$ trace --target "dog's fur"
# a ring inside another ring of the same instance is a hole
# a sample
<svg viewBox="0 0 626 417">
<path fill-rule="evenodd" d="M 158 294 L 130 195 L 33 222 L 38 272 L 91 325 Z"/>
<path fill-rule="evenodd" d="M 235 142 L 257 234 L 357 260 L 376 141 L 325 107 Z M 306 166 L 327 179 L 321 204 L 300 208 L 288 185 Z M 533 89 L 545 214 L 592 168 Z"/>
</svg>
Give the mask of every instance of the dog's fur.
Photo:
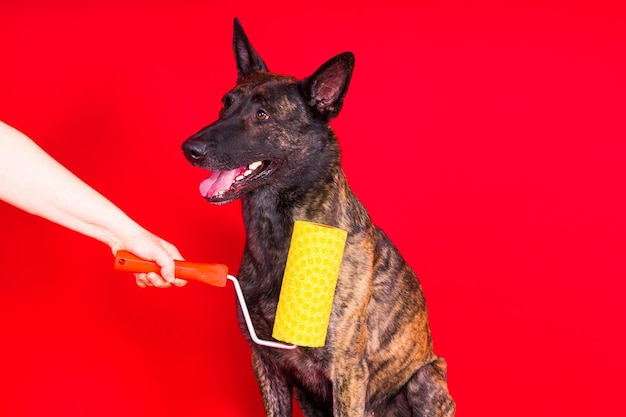
<svg viewBox="0 0 626 417">
<path fill-rule="evenodd" d="M 258 337 L 270 340 L 294 220 L 305 220 L 334 226 L 347 230 L 348 237 L 337 286 L 325 346 L 321 348 L 298 348 L 290 352 L 252 344 L 254 369 L 268 416 L 291 416 L 293 391 L 305 416 L 453 416 L 455 405 L 448 392 L 446 380 L 446 362 L 433 353 L 425 301 L 420 284 L 414 273 L 384 233 L 372 224 L 367 212 L 351 191 L 340 165 L 340 152 L 336 137 L 327 123 L 340 112 L 352 73 L 354 58 L 351 53 L 343 53 L 326 62 L 311 76 L 303 80 L 271 73 L 251 44 L 236 19 L 233 43 L 238 73 L 237 85 L 224 96 L 219 119 L 187 140 L 182 146 L 186 157 L 194 165 L 214 171 L 200 190 L 211 203 L 222 204 L 241 198 L 247 235 L 243 258 L 238 275 Z M 242 176 L 247 166 L 256 161 L 263 162 L 252 166 L 246 176 Z M 241 330 L 250 338 L 240 314 Z"/>
</svg>

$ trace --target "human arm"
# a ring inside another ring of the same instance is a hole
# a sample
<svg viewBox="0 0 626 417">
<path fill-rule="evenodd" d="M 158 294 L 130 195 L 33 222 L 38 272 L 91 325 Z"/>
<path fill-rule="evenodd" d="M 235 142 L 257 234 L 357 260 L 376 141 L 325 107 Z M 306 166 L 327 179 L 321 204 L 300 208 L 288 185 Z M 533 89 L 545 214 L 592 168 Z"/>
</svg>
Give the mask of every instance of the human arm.
<svg viewBox="0 0 626 417">
<path fill-rule="evenodd" d="M 178 286 L 185 285 L 185 281 L 174 278 L 174 259 L 183 259 L 176 247 L 143 228 L 107 199 L 84 182 L 55 160 L 23 133 L 0 121 L 0 199 L 30 213 L 44 218 L 102 242 L 109 246 L 114 253 L 122 249 L 127 250 L 142 258 L 155 261 L 161 266 L 161 275 L 154 273 L 136 275 L 137 284 L 142 287 L 153 285 L 159 287 L 167 287 L 173 283 Z"/>
</svg>

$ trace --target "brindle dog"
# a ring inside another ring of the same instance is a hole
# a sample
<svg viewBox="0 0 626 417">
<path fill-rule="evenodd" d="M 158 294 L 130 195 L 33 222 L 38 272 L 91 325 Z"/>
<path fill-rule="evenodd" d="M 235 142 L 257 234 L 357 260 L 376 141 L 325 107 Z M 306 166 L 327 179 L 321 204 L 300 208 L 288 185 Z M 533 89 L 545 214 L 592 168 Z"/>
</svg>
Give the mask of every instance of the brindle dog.
<svg viewBox="0 0 626 417">
<path fill-rule="evenodd" d="M 354 61 L 353 53 L 343 53 L 327 61 L 311 76 L 302 80 L 271 73 L 248 39 L 236 18 L 233 43 L 238 73 L 237 85 L 224 96 L 219 119 L 184 142 L 182 147 L 186 157 L 192 164 L 212 171 L 212 175 L 199 186 L 202 194 L 210 203 L 223 204 L 241 197 L 246 231 L 246 243 L 238 276 L 258 335 L 262 339 L 270 339 L 294 221 L 305 220 L 347 229 L 348 238 L 338 280 L 325 347 L 319 348 L 298 348 L 290 351 L 252 345 L 253 365 L 268 416 L 291 416 L 293 391 L 305 416 L 453 416 L 455 405 L 447 390 L 445 361 L 433 352 L 424 296 L 418 279 L 386 235 L 372 223 L 365 209 L 350 189 L 341 167 L 338 143 L 328 121 L 339 114 L 351 77 Z M 240 314 L 243 334 L 250 337 Z"/>
</svg>

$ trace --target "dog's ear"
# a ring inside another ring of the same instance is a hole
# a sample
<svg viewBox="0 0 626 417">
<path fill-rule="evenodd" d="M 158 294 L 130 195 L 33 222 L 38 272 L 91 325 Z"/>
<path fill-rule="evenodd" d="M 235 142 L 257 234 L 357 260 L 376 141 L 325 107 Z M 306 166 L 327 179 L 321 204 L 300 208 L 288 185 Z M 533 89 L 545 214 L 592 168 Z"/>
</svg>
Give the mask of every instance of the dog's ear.
<svg viewBox="0 0 626 417">
<path fill-rule="evenodd" d="M 325 63 L 311 76 L 301 81 L 301 88 L 307 99 L 309 105 L 314 107 L 318 112 L 329 119 L 337 116 L 341 109 L 344 97 L 347 92 L 354 65 L 354 55 L 350 52 L 346 52 L 336 56 Z"/>
<path fill-rule="evenodd" d="M 253 47 L 244 31 L 242 26 L 239 20 L 236 17 L 234 21 L 233 42 L 233 46 L 236 62 L 238 74 L 237 83 L 241 82 L 245 77 L 257 71 L 263 71 L 267 72 L 268 68 L 262 59 L 257 53 Z"/>
</svg>

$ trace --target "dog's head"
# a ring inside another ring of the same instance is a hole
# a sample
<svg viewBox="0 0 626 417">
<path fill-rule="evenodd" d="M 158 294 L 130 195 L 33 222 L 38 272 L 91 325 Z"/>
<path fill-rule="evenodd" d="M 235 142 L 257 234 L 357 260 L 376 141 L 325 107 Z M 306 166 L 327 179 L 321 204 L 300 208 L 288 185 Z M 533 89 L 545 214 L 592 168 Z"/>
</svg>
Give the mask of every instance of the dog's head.
<svg viewBox="0 0 626 417">
<path fill-rule="evenodd" d="M 182 146 L 185 156 L 192 164 L 211 171 L 211 176 L 200 184 L 200 192 L 211 203 L 222 204 L 235 200 L 248 192 L 264 186 L 274 186 L 277 190 L 297 187 L 297 183 L 310 183 L 333 161 L 338 159 L 338 145 L 328 126 L 330 119 L 338 115 L 348 88 L 354 64 L 354 55 L 348 52 L 336 56 L 325 63 L 309 77 L 302 80 L 271 73 L 248 39 L 239 21 L 235 18 L 233 44 L 238 74 L 237 85 L 222 98 L 223 106 L 218 119 L 185 141 Z"/>
</svg>

